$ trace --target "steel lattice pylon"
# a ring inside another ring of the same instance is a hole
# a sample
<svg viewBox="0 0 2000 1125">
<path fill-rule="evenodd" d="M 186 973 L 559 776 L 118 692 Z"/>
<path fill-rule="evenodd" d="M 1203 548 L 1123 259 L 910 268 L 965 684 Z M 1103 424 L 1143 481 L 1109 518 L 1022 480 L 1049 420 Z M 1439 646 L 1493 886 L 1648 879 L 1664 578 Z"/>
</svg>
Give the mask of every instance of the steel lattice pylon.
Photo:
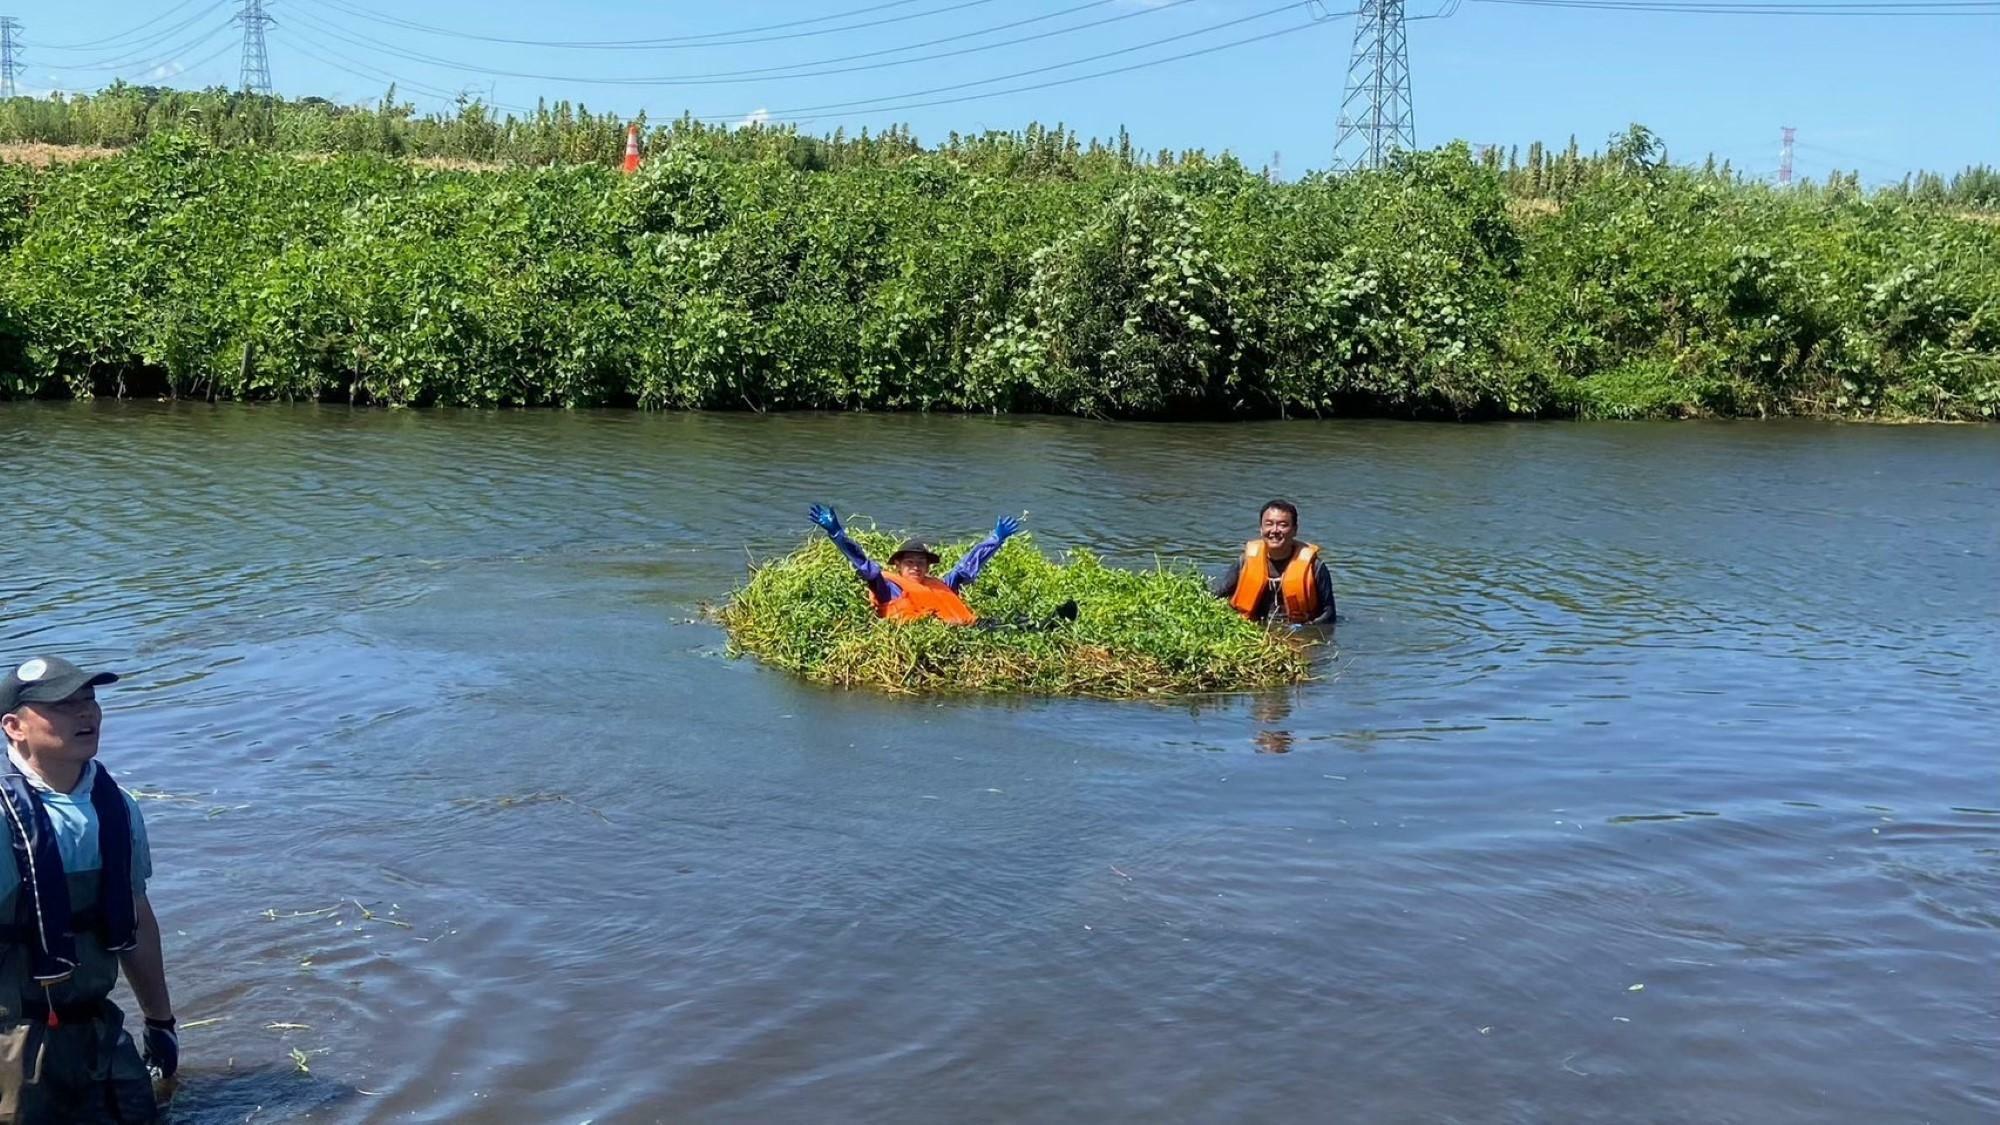
<svg viewBox="0 0 2000 1125">
<path fill-rule="evenodd" d="M 0 16 L 0 98 L 12 98 L 18 96 L 17 80 L 20 69 L 18 34 L 23 25 L 14 16 Z"/>
<path fill-rule="evenodd" d="M 266 29 L 274 22 L 265 10 L 264 0 L 241 0 L 242 10 L 236 18 L 244 27 L 241 68 L 240 89 L 244 92 L 269 96 L 273 93 L 266 44 Z"/>
<path fill-rule="evenodd" d="M 1352 56 L 1339 118 L 1339 129 L 1334 151 L 1335 167 L 1351 169 L 1378 168 L 1393 149 L 1415 149 L 1414 122 L 1403 0 L 1362 0 L 1357 16 Z"/>
</svg>

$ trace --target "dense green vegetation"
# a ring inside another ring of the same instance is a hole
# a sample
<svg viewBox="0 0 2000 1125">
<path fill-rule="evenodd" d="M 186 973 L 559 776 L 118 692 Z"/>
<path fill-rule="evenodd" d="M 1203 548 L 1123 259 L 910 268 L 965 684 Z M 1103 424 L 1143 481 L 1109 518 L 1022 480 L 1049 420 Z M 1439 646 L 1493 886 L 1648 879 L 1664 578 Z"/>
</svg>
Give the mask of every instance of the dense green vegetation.
<svg viewBox="0 0 2000 1125">
<path fill-rule="evenodd" d="M 372 154 L 460 162 L 524 164 L 579 163 L 617 164 L 623 154 L 626 118 L 563 101 L 508 111 L 465 96 L 449 113 L 420 113 L 390 89 L 376 106 L 342 105 L 320 98 L 283 99 L 222 89 L 188 90 L 119 82 L 97 93 L 0 100 L 0 142 L 124 148 L 161 133 L 191 134 L 217 146 L 318 154 Z M 925 151 L 905 129 L 874 135 L 813 137 L 780 127 L 728 129 L 679 120 L 646 126 L 649 149 L 697 138 L 705 151 L 735 159 L 776 159 L 806 171 L 894 163 Z M 1030 129 L 1027 135 L 949 136 L 933 149 L 985 171 L 1085 176 L 1147 164 L 1168 166 L 1199 154 L 1138 152 L 1129 137 L 1083 141 L 1063 130 Z M 1563 200 L 1622 159 L 1616 150 L 1588 153 L 1572 136 L 1566 149 L 1554 151 L 1539 143 L 1502 152 L 1496 145 L 1481 149 L 1480 161 L 1499 176 L 1510 197 Z M 1887 195 L 1966 208 L 2000 209 L 2000 169 L 1977 165 L 1949 178 L 1922 172 L 1884 190 Z M 1835 172 L 1824 183 L 1830 191 L 1857 191 L 1858 176 Z M 1734 171 L 1710 157 L 1703 170 L 1708 177 L 1735 180 Z"/>
<path fill-rule="evenodd" d="M 94 148 L 126 148 L 165 134 L 198 138 L 213 147 L 305 154 L 372 154 L 453 163 L 528 165 L 591 163 L 614 167 L 622 161 L 628 122 L 643 126 L 648 151 L 693 144 L 712 155 L 733 160 L 776 160 L 806 172 L 895 164 L 925 151 L 907 130 L 898 128 L 875 134 L 810 136 L 782 127 L 727 128 L 684 119 L 652 124 L 642 115 L 634 121 L 566 102 L 545 103 L 523 113 L 504 112 L 468 99 L 449 114 L 418 114 L 411 104 L 398 102 L 393 87 L 376 106 L 344 106 L 318 98 L 290 100 L 222 90 L 191 91 L 117 84 L 97 94 L 0 100 L 0 144 L 34 143 Z M 1023 135 L 951 136 L 936 149 L 989 171 L 1071 177 L 1177 159 L 1173 152 L 1136 152 L 1128 136 L 1109 141 L 1081 141 L 1067 130 L 1034 128 Z"/>
<path fill-rule="evenodd" d="M 1060 603 L 1073 599 L 1080 609 L 1076 621 L 1045 629 L 951 627 L 935 621 L 892 623 L 875 617 L 850 565 L 827 540 L 817 537 L 797 552 L 758 567 L 720 612 L 734 651 L 750 654 L 817 683 L 898 693 L 942 694 L 1013 693 L 1131 698 L 1262 689 L 1300 682 L 1309 674 L 1308 650 L 1299 639 L 1246 621 L 1209 594 L 1199 573 L 1175 567 L 1135 573 L 1106 567 L 1086 551 L 1058 564 L 1038 552 L 1025 534 L 1002 549 L 967 593 L 967 601 L 987 622 L 1044 623 Z M 899 538 L 872 531 L 855 531 L 855 539 L 876 557 L 886 557 Z M 972 545 L 968 542 L 941 549 L 948 566 Z"/>
<path fill-rule="evenodd" d="M 1509 197 L 1506 171 L 1458 147 L 1407 156 L 1383 172 L 1275 184 L 1233 160 L 1188 153 L 1141 159 L 1122 143 L 1083 146 L 1062 130 L 956 139 L 927 152 L 906 136 L 810 139 L 779 130 L 714 130 L 683 122 L 657 132 L 646 170 L 628 179 L 597 163 L 451 170 L 370 154 L 307 159 L 191 132 L 158 133 L 123 155 L 42 169 L 0 165 L 0 394 L 321 398 L 383 404 L 632 404 L 657 408 L 998 410 L 1165 417 L 1364 413 L 1450 417 L 1803 413 L 1981 419 L 2000 413 L 2000 224 L 1949 205 L 1835 185 L 1783 192 L 1665 163 L 1643 129 L 1564 171 L 1558 202 Z"/>
<path fill-rule="evenodd" d="M 1479 153 L 1482 164 L 1501 177 L 1503 186 L 1511 198 L 1562 202 L 1625 161 L 1633 138 L 1628 135 L 1599 152 L 1583 152 L 1574 136 L 1564 151 L 1553 151 L 1539 143 L 1530 144 L 1525 153 L 1517 146 L 1507 150 L 1504 160 L 1498 146 L 1484 146 Z M 1947 178 L 1932 171 L 1906 175 L 1901 182 L 1881 188 L 1876 195 L 1883 200 L 1906 200 L 1971 209 L 2000 209 L 2000 169 L 1979 164 Z M 1861 191 L 1859 172 L 1835 170 L 1819 183 L 1804 178 L 1789 190 L 1798 194 L 1859 195 Z M 1726 160 L 1718 164 L 1711 154 L 1700 167 L 1703 179 L 1738 182 L 1739 177 Z"/>
</svg>

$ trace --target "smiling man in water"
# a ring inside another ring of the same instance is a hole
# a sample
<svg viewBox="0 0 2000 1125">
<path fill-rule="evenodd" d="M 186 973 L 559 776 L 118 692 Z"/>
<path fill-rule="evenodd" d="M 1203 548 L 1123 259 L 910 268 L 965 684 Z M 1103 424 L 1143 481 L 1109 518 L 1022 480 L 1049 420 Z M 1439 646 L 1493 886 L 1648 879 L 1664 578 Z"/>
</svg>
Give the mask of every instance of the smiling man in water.
<svg viewBox="0 0 2000 1125">
<path fill-rule="evenodd" d="M 103 713 L 95 689 L 118 680 L 116 674 L 87 672 L 57 656 L 42 656 L 18 664 L 0 682 L 0 732 L 7 742 L 7 761 L 0 782 L 0 805 L 11 847 L 0 865 L 0 1125 L 129 1125 L 159 1121 L 153 1083 L 169 1086 L 178 1066 L 178 1040 L 164 969 L 159 926 L 145 891 L 152 864 L 143 820 L 137 805 L 96 761 Z M 108 999 L 122 968 L 145 1017 L 145 1059 L 123 1027 L 123 1013 Z"/>
<path fill-rule="evenodd" d="M 1238 562 L 1214 583 L 1212 593 L 1227 600 L 1240 614 L 1254 621 L 1307 625 L 1332 624 L 1336 617 L 1336 604 L 1330 572 L 1317 546 L 1296 539 L 1299 523 L 1298 510 L 1291 502 L 1274 498 L 1261 508 L 1259 538 L 1248 541 Z"/>
</svg>

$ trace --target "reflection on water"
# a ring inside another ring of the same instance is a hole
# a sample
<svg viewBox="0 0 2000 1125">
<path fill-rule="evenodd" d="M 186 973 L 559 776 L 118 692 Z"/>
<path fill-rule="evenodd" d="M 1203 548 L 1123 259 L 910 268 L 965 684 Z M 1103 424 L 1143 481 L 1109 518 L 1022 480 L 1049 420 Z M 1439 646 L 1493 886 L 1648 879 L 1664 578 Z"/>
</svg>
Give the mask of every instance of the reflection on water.
<svg viewBox="0 0 2000 1125">
<path fill-rule="evenodd" d="M 1260 730 L 1253 737 L 1259 753 L 1276 754 L 1284 754 L 1290 752 L 1296 740 L 1290 732 L 1282 730 Z"/>
<path fill-rule="evenodd" d="M 179 1121 L 1472 1120 L 1994 1121 L 2000 1114 L 1992 971 L 2000 946 L 2000 818 L 1993 806 L 2000 433 L 1990 430 L 1757 425 L 1447 427 L 1332 423 L 1170 426 L 944 417 L 704 417 L 26 404 L 0 406 L 0 440 L 66 491 L 0 536 L 0 648 L 54 647 L 128 673 L 107 693 L 106 756 L 145 801 L 188 1065 Z M 726 654 L 701 612 L 760 558 L 802 541 L 804 506 L 821 498 L 925 535 L 1026 508 L 1039 543 L 1091 547 L 1122 566 L 1181 556 L 1221 569 L 1248 533 L 1276 474 L 1333 562 L 1343 612 L 1337 661 L 1297 691 L 1169 703 L 896 700 L 814 689 Z"/>
<path fill-rule="evenodd" d="M 1259 754 L 1285 754 L 1291 751 L 1296 742 L 1295 736 L 1281 725 L 1292 713 L 1291 692 L 1274 692 L 1255 697 L 1250 704 L 1250 716 L 1260 726 L 1252 738 Z"/>
</svg>

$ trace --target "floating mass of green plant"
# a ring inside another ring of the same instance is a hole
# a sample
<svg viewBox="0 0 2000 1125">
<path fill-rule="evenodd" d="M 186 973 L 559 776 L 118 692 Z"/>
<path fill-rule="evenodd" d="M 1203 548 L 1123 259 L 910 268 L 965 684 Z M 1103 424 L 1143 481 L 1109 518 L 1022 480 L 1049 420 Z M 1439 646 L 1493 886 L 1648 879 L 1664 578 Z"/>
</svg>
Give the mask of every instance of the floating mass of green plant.
<svg viewBox="0 0 2000 1125">
<path fill-rule="evenodd" d="M 952 627 L 935 620 L 898 624 L 877 619 L 848 562 L 823 538 L 757 568 L 720 611 L 734 653 L 754 656 L 817 683 L 903 694 L 1022 694 L 1136 698 L 1266 689 L 1302 681 L 1310 676 L 1310 645 L 1298 637 L 1249 623 L 1209 594 L 1200 575 L 1190 567 L 1162 565 L 1142 572 L 1108 567 L 1087 550 L 1053 561 L 1025 534 L 1010 541 L 966 592 L 966 600 L 982 617 L 981 627 Z M 886 558 L 898 539 L 878 531 L 849 530 L 873 557 Z M 972 545 L 967 541 L 940 550 L 947 568 Z M 1054 611 L 1068 600 L 1079 607 L 1075 622 L 1059 622 Z"/>
</svg>

